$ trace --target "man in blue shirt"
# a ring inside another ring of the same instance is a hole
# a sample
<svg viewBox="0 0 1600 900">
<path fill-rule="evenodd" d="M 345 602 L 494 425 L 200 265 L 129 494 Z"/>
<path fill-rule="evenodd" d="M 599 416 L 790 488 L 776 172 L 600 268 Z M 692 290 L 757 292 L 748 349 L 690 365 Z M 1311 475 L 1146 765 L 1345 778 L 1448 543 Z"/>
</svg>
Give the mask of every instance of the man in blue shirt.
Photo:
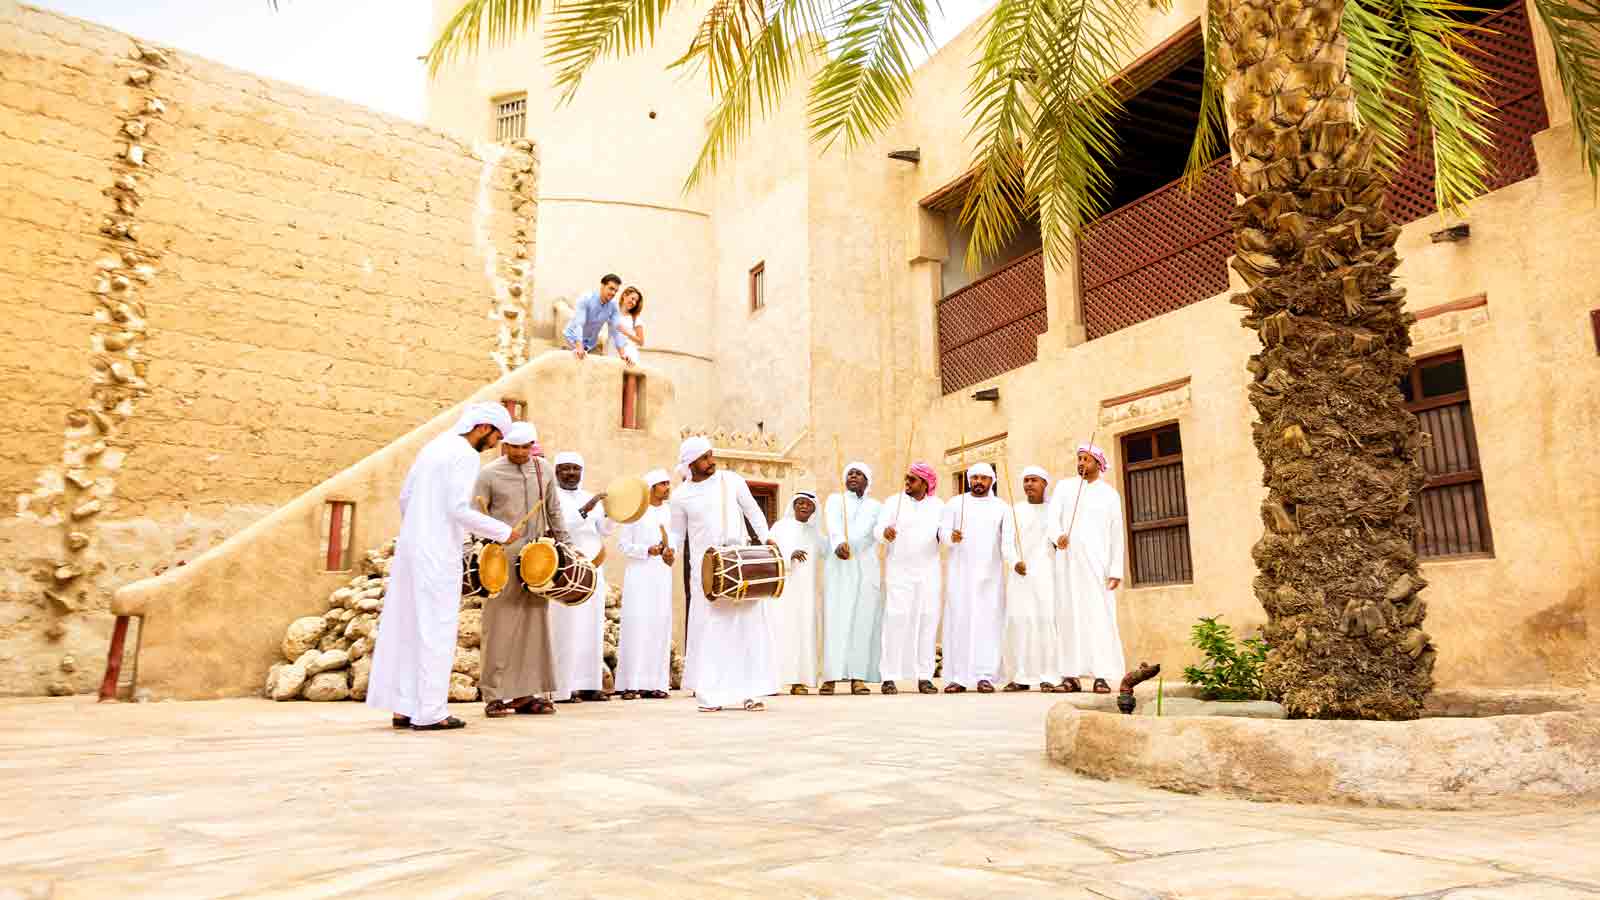
<svg viewBox="0 0 1600 900">
<path fill-rule="evenodd" d="M 620 277 L 615 274 L 605 274 L 601 280 L 600 288 L 586 293 L 580 297 L 573 314 L 563 333 L 564 340 L 577 358 L 582 359 L 596 346 L 601 328 L 606 326 L 610 343 L 616 346 L 623 337 L 620 307 L 613 301 L 620 286 Z"/>
</svg>

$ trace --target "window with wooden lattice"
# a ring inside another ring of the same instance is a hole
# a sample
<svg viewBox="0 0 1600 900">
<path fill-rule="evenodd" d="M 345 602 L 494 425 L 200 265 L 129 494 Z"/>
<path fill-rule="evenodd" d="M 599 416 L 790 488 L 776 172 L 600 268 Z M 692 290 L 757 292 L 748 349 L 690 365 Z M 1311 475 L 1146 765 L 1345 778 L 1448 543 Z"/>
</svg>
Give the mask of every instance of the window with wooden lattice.
<svg viewBox="0 0 1600 900">
<path fill-rule="evenodd" d="M 1123 436 L 1121 440 L 1125 478 L 1124 498 L 1128 533 L 1128 570 L 1135 586 L 1191 583 L 1193 579 L 1180 427 L 1175 423 Z"/>
<path fill-rule="evenodd" d="M 749 270 L 749 300 L 751 312 L 756 312 L 766 307 L 765 288 L 765 270 L 764 261 L 758 263 Z"/>
<path fill-rule="evenodd" d="M 495 138 L 496 142 L 505 142 L 526 137 L 527 115 L 527 97 L 525 92 L 498 98 L 493 101 L 495 109 L 494 116 Z"/>
<path fill-rule="evenodd" d="M 1399 385 L 1408 407 L 1419 419 L 1420 428 L 1432 438 L 1421 456 L 1427 480 L 1418 502 L 1422 528 L 1415 542 L 1420 558 L 1492 555 L 1493 545 L 1463 353 L 1457 350 L 1419 359 Z"/>
</svg>

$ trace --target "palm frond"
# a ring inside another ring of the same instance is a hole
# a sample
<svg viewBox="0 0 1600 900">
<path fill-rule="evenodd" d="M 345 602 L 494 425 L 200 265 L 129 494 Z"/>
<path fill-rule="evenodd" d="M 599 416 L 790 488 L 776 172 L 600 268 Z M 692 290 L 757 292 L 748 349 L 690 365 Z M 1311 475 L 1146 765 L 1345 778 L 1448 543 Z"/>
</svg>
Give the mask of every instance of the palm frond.
<svg viewBox="0 0 1600 900">
<path fill-rule="evenodd" d="M 1195 136 L 1184 166 L 1184 188 L 1192 193 L 1199 185 L 1205 169 L 1227 149 L 1225 140 L 1226 120 L 1223 88 L 1226 76 L 1217 60 L 1217 49 L 1221 44 L 1220 20 L 1223 10 L 1219 0 L 1211 0 L 1207 5 L 1203 39 L 1203 75 L 1199 105 L 1199 116 Z"/>
<path fill-rule="evenodd" d="M 726 16 L 711 25 L 709 33 L 698 38 L 678 64 L 702 65 L 708 72 L 718 99 L 710 120 L 706 140 L 684 187 L 690 191 L 732 156 L 739 143 L 749 132 L 755 115 L 765 116 L 777 109 L 807 56 L 823 50 L 822 25 L 826 21 L 820 0 L 777 0 L 770 14 L 758 27 L 738 16 Z"/>
<path fill-rule="evenodd" d="M 570 101 L 590 68 L 602 58 L 627 55 L 650 46 L 654 41 L 657 31 L 672 7 L 672 0 L 566 0 L 556 4 L 552 10 L 547 49 L 547 60 L 555 71 L 554 84 L 561 93 L 562 102 Z"/>
<path fill-rule="evenodd" d="M 1534 5 L 1551 36 L 1557 69 L 1570 105 L 1573 126 L 1580 148 L 1592 177 L 1600 180 L 1600 3 L 1595 0 L 1534 0 Z"/>
<path fill-rule="evenodd" d="M 441 30 L 426 56 L 429 77 L 435 77 L 443 66 L 460 57 L 469 57 L 477 53 L 486 38 L 490 46 L 502 46 L 534 30 L 542 7 L 542 0 L 464 0 L 461 6 Z"/>
<path fill-rule="evenodd" d="M 1435 170 L 1435 191 L 1440 208 L 1457 215 L 1468 201 L 1486 192 L 1489 163 L 1486 152 L 1493 142 L 1487 125 L 1493 114 L 1484 98 L 1487 77 L 1466 55 L 1471 33 L 1483 30 L 1451 14 L 1468 12 L 1472 9 L 1447 0 L 1395 0 L 1402 43 L 1401 58 L 1407 66 L 1421 139 L 1431 138 Z"/>
<path fill-rule="evenodd" d="M 1376 161 L 1380 168 L 1391 170 L 1397 168 L 1406 156 L 1415 122 L 1413 101 L 1401 72 L 1401 46 L 1403 38 L 1397 23 L 1399 16 L 1395 0 L 1347 0 L 1341 28 L 1347 39 L 1346 63 L 1361 125 L 1375 136 Z"/>
<path fill-rule="evenodd" d="M 841 135 L 852 150 L 878 134 L 898 117 L 904 98 L 911 92 L 911 74 L 915 66 L 910 54 L 911 49 L 929 50 L 933 42 L 926 0 L 859 0 L 851 5 L 841 5 L 828 45 L 829 60 L 814 77 L 810 94 L 809 115 L 812 140 L 830 148 Z"/>
<path fill-rule="evenodd" d="M 968 108 L 980 144 L 976 184 L 966 200 L 961 219 L 972 231 L 967 260 L 970 268 L 995 255 L 1009 241 L 1028 212 L 1037 209 L 1042 240 L 1052 265 L 1065 265 L 1070 258 L 1070 243 L 1086 222 L 1103 207 L 1111 182 L 1107 167 L 1118 151 L 1113 121 L 1122 108 L 1110 82 L 1125 61 L 1132 59 L 1141 33 L 1131 5 L 1112 0 L 1002 0 L 995 10 L 974 73 Z"/>
</svg>

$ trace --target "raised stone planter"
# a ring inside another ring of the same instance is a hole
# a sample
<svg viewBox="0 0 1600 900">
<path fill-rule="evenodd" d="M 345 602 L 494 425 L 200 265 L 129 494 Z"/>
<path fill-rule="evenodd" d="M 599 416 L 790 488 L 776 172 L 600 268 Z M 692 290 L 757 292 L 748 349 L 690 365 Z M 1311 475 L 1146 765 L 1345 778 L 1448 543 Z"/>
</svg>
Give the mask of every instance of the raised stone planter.
<svg viewBox="0 0 1600 900">
<path fill-rule="evenodd" d="M 1079 709 L 1071 703 L 1058 703 L 1047 716 L 1046 749 L 1052 761 L 1089 777 L 1130 781 L 1186 793 L 1214 792 L 1260 801 L 1335 803 L 1434 809 L 1472 808 L 1496 802 L 1600 801 L 1600 721 L 1570 712 L 1486 718 L 1441 718 L 1399 723 L 1305 720 L 1275 721 L 1225 716 L 1126 716 Z"/>
</svg>

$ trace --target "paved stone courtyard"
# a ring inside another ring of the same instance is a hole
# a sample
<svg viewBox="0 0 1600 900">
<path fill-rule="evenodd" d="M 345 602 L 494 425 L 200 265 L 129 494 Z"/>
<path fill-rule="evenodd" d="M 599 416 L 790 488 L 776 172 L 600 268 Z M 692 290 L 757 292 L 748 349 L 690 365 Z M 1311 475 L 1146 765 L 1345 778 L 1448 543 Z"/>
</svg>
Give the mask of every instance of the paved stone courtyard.
<svg viewBox="0 0 1600 900">
<path fill-rule="evenodd" d="M 1049 765 L 1043 756 L 1043 720 L 1053 698 L 1031 695 L 774 698 L 766 713 L 698 714 L 689 698 L 564 706 L 558 715 L 485 721 L 477 704 L 456 707 L 470 727 L 442 735 L 391 731 L 385 717 L 356 704 L 275 703 L 253 700 L 96 706 L 89 698 L 0 701 L 0 897 L 66 898 L 248 896 L 748 897 L 1219 898 L 1361 897 L 1564 898 L 1600 896 L 1600 811 L 1553 807 L 1507 813 L 1432 813 L 1262 804 L 1197 798 L 1087 780 Z"/>
</svg>

